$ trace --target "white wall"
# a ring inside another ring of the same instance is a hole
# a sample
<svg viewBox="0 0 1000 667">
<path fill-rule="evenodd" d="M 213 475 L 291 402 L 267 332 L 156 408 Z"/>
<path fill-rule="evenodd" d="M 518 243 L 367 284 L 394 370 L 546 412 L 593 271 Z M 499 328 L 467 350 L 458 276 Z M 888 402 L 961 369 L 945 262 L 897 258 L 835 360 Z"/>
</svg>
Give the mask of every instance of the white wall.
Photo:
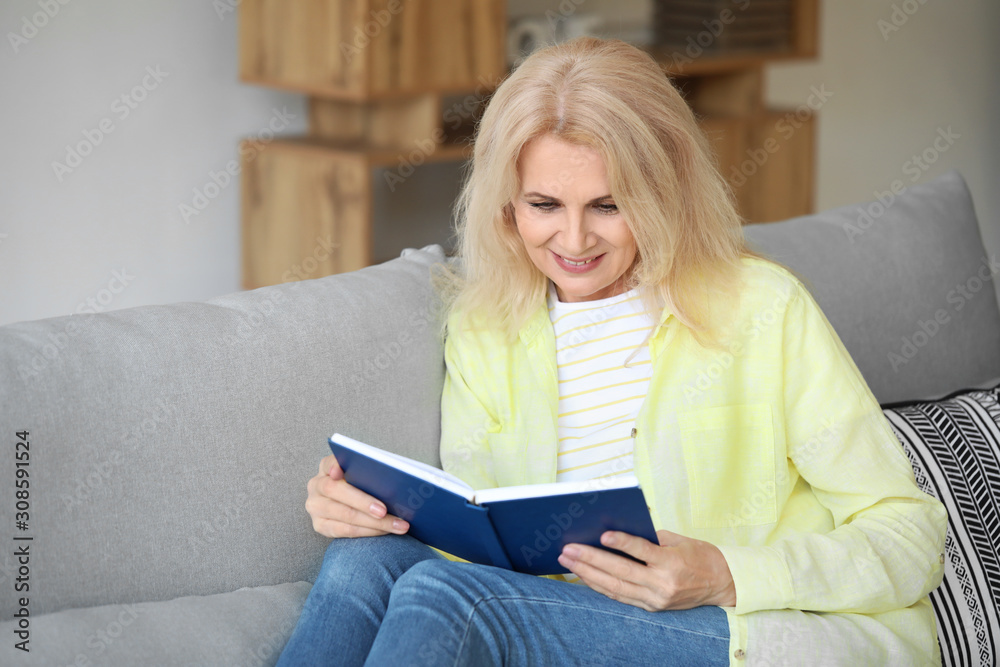
<svg viewBox="0 0 1000 667">
<path fill-rule="evenodd" d="M 237 82 L 236 12 L 219 14 L 207 0 L 136 1 L 92 0 L 41 0 L 55 16 L 45 17 L 37 0 L 5 0 L 0 5 L 0 71 L 2 147 L 0 154 L 0 324 L 74 312 L 89 299 L 101 309 L 207 298 L 239 289 L 239 184 L 235 178 L 186 223 L 178 207 L 192 204 L 195 189 L 211 184 L 210 171 L 224 172 L 227 162 L 238 157 L 238 140 L 284 124 L 287 132 L 301 132 L 306 122 L 302 96 L 282 94 Z M 73 171 L 56 174 L 52 162 L 66 163 L 66 147 L 100 137 L 102 124 L 110 130 Z M 290 120 L 276 118 L 274 110 L 295 116 Z M 161 72 L 159 82 L 148 74 L 147 67 Z M 44 26 L 25 29 L 24 19 Z M 10 34 L 30 36 L 26 43 Z"/>
<path fill-rule="evenodd" d="M 209 0 L 111 2 L 103 0 L 5 0 L 0 5 L 0 72 L 2 147 L 0 154 L 0 324 L 73 312 L 90 298 L 100 309 L 202 299 L 239 289 L 239 187 L 232 182 L 188 225 L 177 208 L 192 203 L 193 189 L 210 184 L 209 175 L 237 157 L 237 140 L 261 132 L 283 107 L 296 117 L 284 132 L 300 133 L 306 124 L 302 97 L 237 83 L 236 13 L 219 16 Z M 868 200 L 898 179 L 910 184 L 908 160 L 932 146 L 937 129 L 950 127 L 960 136 L 916 181 L 923 182 L 954 166 L 970 182 L 989 252 L 1000 253 L 1000 49 L 995 38 L 1000 26 L 1000 2 L 983 0 L 823 0 L 821 57 L 813 62 L 770 67 L 768 101 L 793 107 L 805 102 L 813 85 L 824 85 L 835 94 L 819 111 L 816 202 L 819 209 Z M 376 247 L 395 250 L 388 237 L 408 245 L 447 240 L 448 204 L 460 171 L 457 165 L 435 165 L 419 178 L 418 220 L 410 217 L 415 207 L 379 197 Z M 65 160 L 66 145 L 84 141 L 83 132 L 97 129 L 105 118 L 114 128 L 60 183 L 51 163 Z M 610 8 L 628 24 L 648 9 L 650 0 L 569 0 L 582 12 Z M 57 14 L 16 52 L 8 34 L 22 32 L 24 19 L 40 11 L 38 1 L 60 7 Z M 118 98 L 143 82 L 148 66 L 169 73 L 126 118 Z M 884 40 L 876 21 L 891 20 L 893 6 L 920 8 Z M 545 3 L 511 0 L 511 13 Z M 123 268 L 129 278 L 124 290 L 113 276 Z"/>
<path fill-rule="evenodd" d="M 870 200 L 898 180 L 907 185 L 925 182 L 952 168 L 960 170 L 970 187 L 988 253 L 1000 253 L 1000 41 L 1000 3 L 993 0 L 825 0 L 822 4 L 820 57 L 817 61 L 769 67 L 769 102 L 796 106 L 804 102 L 812 85 L 824 85 L 833 97 L 819 110 L 816 205 L 818 210 Z M 935 155 L 934 143 L 940 129 L 946 133 L 951 127 L 952 143 L 940 140 L 937 145 L 948 149 Z"/>
</svg>

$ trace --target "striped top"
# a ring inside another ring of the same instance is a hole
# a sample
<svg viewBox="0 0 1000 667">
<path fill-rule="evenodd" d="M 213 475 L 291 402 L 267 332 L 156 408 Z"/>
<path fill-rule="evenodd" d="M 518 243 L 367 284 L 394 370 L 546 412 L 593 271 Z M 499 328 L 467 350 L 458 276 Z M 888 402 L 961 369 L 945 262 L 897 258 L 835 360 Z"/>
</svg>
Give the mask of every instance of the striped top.
<svg viewBox="0 0 1000 667">
<path fill-rule="evenodd" d="M 573 481 L 612 477 L 633 472 L 633 440 L 631 432 L 647 391 L 652 372 L 652 365 L 646 341 L 655 326 L 655 320 L 645 311 L 637 289 L 610 298 L 581 302 L 565 303 L 558 300 L 554 286 L 550 282 L 548 304 L 556 342 L 556 358 L 559 384 L 557 481 Z"/>
</svg>

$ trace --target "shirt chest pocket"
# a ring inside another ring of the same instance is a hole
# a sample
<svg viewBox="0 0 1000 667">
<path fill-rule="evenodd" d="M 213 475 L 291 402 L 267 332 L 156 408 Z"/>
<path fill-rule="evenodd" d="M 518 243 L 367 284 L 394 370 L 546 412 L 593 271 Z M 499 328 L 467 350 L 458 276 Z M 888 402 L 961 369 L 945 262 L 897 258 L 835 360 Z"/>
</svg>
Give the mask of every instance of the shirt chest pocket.
<svg viewBox="0 0 1000 667">
<path fill-rule="evenodd" d="M 774 438 L 770 404 L 755 403 L 706 408 L 678 414 L 678 422 L 685 464 L 689 481 L 692 521 L 694 525 L 708 527 L 729 527 L 757 525 L 776 522 L 777 517 L 777 492 L 775 483 Z"/>
</svg>

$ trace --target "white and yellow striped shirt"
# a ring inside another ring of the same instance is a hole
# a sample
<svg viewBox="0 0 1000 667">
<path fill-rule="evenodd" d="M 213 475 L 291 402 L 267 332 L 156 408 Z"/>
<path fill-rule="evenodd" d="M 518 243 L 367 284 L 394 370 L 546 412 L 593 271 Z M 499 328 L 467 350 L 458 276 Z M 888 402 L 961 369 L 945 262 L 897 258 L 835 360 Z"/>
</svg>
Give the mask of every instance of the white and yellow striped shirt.
<svg viewBox="0 0 1000 667">
<path fill-rule="evenodd" d="M 554 286 L 550 283 L 548 306 L 556 343 L 556 357 L 559 389 L 557 481 L 574 481 L 611 477 L 634 472 L 632 430 L 648 389 L 652 368 L 647 340 L 657 322 L 644 308 L 636 289 L 607 299 L 568 303 L 559 301 Z"/>
</svg>

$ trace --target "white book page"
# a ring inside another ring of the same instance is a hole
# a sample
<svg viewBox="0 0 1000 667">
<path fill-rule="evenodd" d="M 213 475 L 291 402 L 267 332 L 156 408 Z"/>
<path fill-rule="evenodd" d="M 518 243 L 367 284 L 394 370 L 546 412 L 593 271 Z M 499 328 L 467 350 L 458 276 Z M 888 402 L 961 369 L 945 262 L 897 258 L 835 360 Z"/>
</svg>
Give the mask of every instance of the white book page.
<svg viewBox="0 0 1000 667">
<path fill-rule="evenodd" d="M 482 490 L 475 492 L 475 502 L 479 504 L 516 499 L 559 495 L 573 493 L 590 493 L 612 489 L 638 487 L 639 483 L 636 475 L 625 475 L 609 479 L 600 479 L 513 486 Z"/>
<path fill-rule="evenodd" d="M 472 488 L 456 476 L 417 460 L 387 451 L 361 442 L 335 432 L 332 438 L 336 443 L 407 473 L 452 492 L 472 501 L 475 494 Z"/>
</svg>

